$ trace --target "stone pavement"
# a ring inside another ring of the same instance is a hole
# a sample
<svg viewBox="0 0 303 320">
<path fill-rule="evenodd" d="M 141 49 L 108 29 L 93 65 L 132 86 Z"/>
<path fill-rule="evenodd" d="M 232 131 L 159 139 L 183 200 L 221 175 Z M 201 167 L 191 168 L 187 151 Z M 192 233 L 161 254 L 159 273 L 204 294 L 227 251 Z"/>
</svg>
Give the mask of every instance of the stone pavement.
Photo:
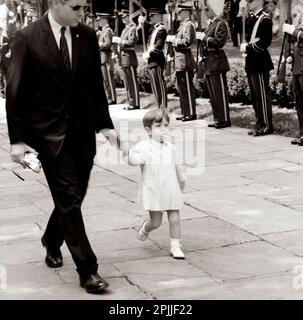
<svg viewBox="0 0 303 320">
<path fill-rule="evenodd" d="M 274 135 L 265 137 L 255 138 L 248 136 L 246 130 L 234 127 L 221 130 L 208 129 L 204 120 L 181 124 L 172 118 L 172 127 L 206 129 L 206 167 L 203 174 L 189 176 L 185 193 L 185 204 L 181 213 L 182 221 L 182 240 L 187 260 L 177 261 L 168 256 L 169 244 L 168 226 L 166 216 L 161 228 L 155 231 L 146 242 L 137 241 L 136 232 L 146 215 L 136 204 L 139 175 L 139 168 L 121 164 L 102 164 L 101 157 L 97 157 L 83 209 L 87 232 L 100 263 L 100 273 L 107 279 L 111 286 L 105 294 L 96 296 L 87 294 L 80 288 L 72 260 L 65 246 L 63 247 L 64 267 L 55 270 L 47 268 L 44 263 L 45 252 L 39 242 L 52 208 L 52 202 L 43 174 L 37 175 L 10 163 L 8 151 L 9 145 L 2 101 L 0 101 L 0 265 L 7 270 L 7 285 L 5 290 L 3 277 L 0 281 L 0 299 L 104 299 L 108 300 L 179 299 L 303 299 L 302 281 L 303 261 L 303 148 L 291 146 L 289 138 Z M 110 110 L 117 127 L 119 120 L 129 120 L 129 129 L 140 127 L 144 110 L 126 112 L 119 106 L 111 106 Z M 19 180 L 10 170 L 14 166 L 24 177 L 25 181 Z M 99 138 L 100 146 L 104 139 Z"/>
</svg>

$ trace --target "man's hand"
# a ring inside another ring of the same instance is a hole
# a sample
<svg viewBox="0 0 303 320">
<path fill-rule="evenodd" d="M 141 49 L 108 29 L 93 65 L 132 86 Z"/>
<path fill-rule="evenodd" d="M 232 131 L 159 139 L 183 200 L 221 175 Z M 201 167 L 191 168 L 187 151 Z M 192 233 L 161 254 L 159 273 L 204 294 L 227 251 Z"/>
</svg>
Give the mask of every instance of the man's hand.
<svg viewBox="0 0 303 320">
<path fill-rule="evenodd" d="M 290 24 L 285 23 L 284 22 L 283 27 L 282 29 L 284 33 L 289 33 L 287 34 L 293 35 L 293 34 L 295 30 L 295 26 Z"/>
<path fill-rule="evenodd" d="M 22 142 L 14 144 L 13 145 L 12 143 L 10 152 L 12 161 L 18 163 L 20 163 L 24 168 L 25 166 L 25 165 L 23 161 L 24 156 L 27 151 L 37 154 L 37 152 L 24 143 L 20 143 Z"/>
<path fill-rule="evenodd" d="M 110 144 L 118 149 L 121 149 L 120 144 L 120 138 L 117 133 L 115 129 L 102 129 L 101 132 L 104 136 L 109 142 Z"/>
<path fill-rule="evenodd" d="M 112 43 L 119 44 L 121 43 L 121 38 L 119 37 L 114 36 L 112 39 Z"/>
<path fill-rule="evenodd" d="M 205 39 L 206 34 L 203 32 L 201 32 L 197 31 L 196 34 L 196 39 L 199 40 L 203 41 L 204 37 Z"/>
</svg>

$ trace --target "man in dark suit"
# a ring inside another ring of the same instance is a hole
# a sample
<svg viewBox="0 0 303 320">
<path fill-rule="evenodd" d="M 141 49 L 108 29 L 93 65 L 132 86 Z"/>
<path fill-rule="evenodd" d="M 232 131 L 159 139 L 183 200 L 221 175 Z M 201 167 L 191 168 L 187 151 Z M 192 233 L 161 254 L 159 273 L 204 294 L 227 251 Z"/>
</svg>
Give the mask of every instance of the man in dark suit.
<svg viewBox="0 0 303 320">
<path fill-rule="evenodd" d="M 290 24 L 284 23 L 282 31 L 292 36 L 295 43 L 294 45 L 293 64 L 292 72 L 295 101 L 299 124 L 299 137 L 292 140 L 291 143 L 296 145 L 303 146 L 303 10 L 295 20 L 294 24 Z"/>
<path fill-rule="evenodd" d="M 84 13 L 85 0 L 52 0 L 49 12 L 42 18 L 16 33 L 12 48 L 12 55 L 7 78 L 7 95 L 6 108 L 12 160 L 21 163 L 26 151 L 31 148 L 37 150 L 51 193 L 55 206 L 41 241 L 47 252 L 45 261 L 48 266 L 53 268 L 62 266 L 63 262 L 60 248 L 65 240 L 76 266 L 80 277 L 80 284 L 89 294 L 103 291 L 109 284 L 99 276 L 97 260 L 86 235 L 81 210 L 81 206 L 86 192 L 96 150 L 96 132 L 102 131 L 105 136 L 117 138 L 108 109 L 108 103 L 104 91 L 99 50 L 95 31 L 79 22 Z"/>
<path fill-rule="evenodd" d="M 214 119 L 214 123 L 211 123 L 207 126 L 219 129 L 231 126 L 229 108 L 229 103 L 226 74 L 230 69 L 230 67 L 225 53 L 223 49 L 228 37 L 228 28 L 224 20 L 218 17 L 212 8 L 209 1 L 206 1 L 207 7 L 205 6 L 204 11 L 210 22 L 205 32 L 197 32 L 196 37 L 201 40 L 204 46 L 205 59 L 204 66 L 204 72 L 206 76 L 206 82 L 210 98 Z"/>
<path fill-rule="evenodd" d="M 167 100 L 166 85 L 163 74 L 165 62 L 165 57 L 163 51 L 167 34 L 167 29 L 162 23 L 163 13 L 161 9 L 156 8 L 150 8 L 149 13 L 150 20 L 152 25 L 150 35 L 148 40 L 147 51 L 143 53 L 143 57 L 147 64 L 150 81 L 155 100 L 158 107 L 167 107 Z"/>
<path fill-rule="evenodd" d="M 273 133 L 272 116 L 272 106 L 269 82 L 269 73 L 273 68 L 273 64 L 268 49 L 272 41 L 272 19 L 263 9 L 264 0 L 247 0 L 248 8 L 251 14 L 246 21 L 246 39 L 247 43 L 242 43 L 240 47 L 240 51 L 246 54 L 246 60 L 245 67 L 248 78 L 249 87 L 251 92 L 252 102 L 256 116 L 256 120 L 255 129 L 247 133 L 255 137 L 267 135 Z"/>
</svg>

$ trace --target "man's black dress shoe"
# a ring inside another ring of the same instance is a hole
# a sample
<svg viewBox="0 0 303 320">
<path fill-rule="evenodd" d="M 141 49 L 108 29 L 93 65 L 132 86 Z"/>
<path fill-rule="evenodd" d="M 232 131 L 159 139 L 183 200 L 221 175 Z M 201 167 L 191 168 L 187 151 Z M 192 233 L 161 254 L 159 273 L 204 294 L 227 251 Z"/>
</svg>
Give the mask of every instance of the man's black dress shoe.
<svg viewBox="0 0 303 320">
<path fill-rule="evenodd" d="M 179 116 L 181 117 L 176 117 L 176 120 L 181 120 L 182 121 L 183 120 L 185 116 Z"/>
<path fill-rule="evenodd" d="M 215 127 L 217 123 L 218 122 L 212 122 L 214 123 L 210 123 L 209 122 L 208 127 Z"/>
<path fill-rule="evenodd" d="M 225 128 L 227 127 L 231 127 L 231 125 L 230 121 L 223 121 L 225 122 L 220 122 L 215 124 L 214 127 L 217 129 Z"/>
<path fill-rule="evenodd" d="M 126 110 L 136 110 L 141 108 L 138 106 L 129 106 L 124 109 Z"/>
<path fill-rule="evenodd" d="M 197 116 L 195 115 L 186 115 L 188 116 L 184 116 L 184 118 L 182 120 L 183 122 L 196 120 L 197 118 Z"/>
<path fill-rule="evenodd" d="M 303 137 L 299 137 L 301 138 L 296 138 L 291 141 L 291 144 L 296 145 L 303 146 Z"/>
<path fill-rule="evenodd" d="M 268 135 L 273 133 L 273 130 L 263 131 L 259 130 L 261 131 L 255 131 L 252 135 L 255 137 Z"/>
<path fill-rule="evenodd" d="M 44 239 L 45 238 L 41 238 L 42 245 L 46 248 L 47 254 L 46 252 L 45 262 L 49 268 L 58 268 L 63 266 L 63 260 L 62 255 L 60 249 L 52 250 L 48 247 Z"/>
<path fill-rule="evenodd" d="M 112 101 L 108 103 L 110 104 L 108 105 L 116 105 L 117 104 L 116 101 Z"/>
<path fill-rule="evenodd" d="M 92 275 L 89 276 L 84 278 L 80 277 L 80 286 L 85 289 L 87 293 L 99 293 L 109 286 L 109 284 L 103 279 L 101 277 L 97 272 L 96 274 Z"/>
</svg>

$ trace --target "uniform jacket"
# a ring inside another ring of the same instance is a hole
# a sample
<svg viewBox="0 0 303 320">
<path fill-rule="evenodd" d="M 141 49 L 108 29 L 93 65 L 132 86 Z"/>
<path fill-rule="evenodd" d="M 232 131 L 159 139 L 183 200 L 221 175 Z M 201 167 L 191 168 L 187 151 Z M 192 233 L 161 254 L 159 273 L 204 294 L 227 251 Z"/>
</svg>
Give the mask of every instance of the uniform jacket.
<svg viewBox="0 0 303 320">
<path fill-rule="evenodd" d="M 167 34 L 167 30 L 165 26 L 161 23 L 151 27 L 152 30 L 148 41 L 148 47 L 147 49 L 149 53 L 148 66 L 149 67 L 154 67 L 158 65 L 159 65 L 164 68 L 165 62 L 165 57 L 163 51 Z"/>
<path fill-rule="evenodd" d="M 215 18 L 208 26 L 205 32 L 206 36 L 203 40 L 203 44 L 205 48 L 205 56 L 206 58 L 204 64 L 204 71 L 206 75 L 220 73 L 229 71 L 230 67 L 225 53 L 223 50 L 225 44 L 228 36 L 228 28 L 225 22 L 221 19 Z"/>
<path fill-rule="evenodd" d="M 247 32 L 246 37 L 246 41 L 249 43 L 246 50 L 247 54 L 246 59 L 246 70 L 252 73 L 263 72 L 267 72 L 273 69 L 273 64 L 269 53 L 267 48 L 271 45 L 272 37 L 272 20 L 268 14 L 261 10 L 255 15 L 248 17 L 246 23 L 247 25 L 246 30 Z M 254 43 L 250 43 L 252 33 L 255 25 L 258 21 L 260 17 L 260 23 L 256 33 L 256 40 Z"/>
<path fill-rule="evenodd" d="M 120 63 L 122 67 L 129 67 L 131 66 L 136 67 L 138 66 L 138 62 L 135 50 L 135 46 L 138 40 L 136 25 L 134 22 L 129 23 L 131 24 L 126 25 L 121 34 L 120 39 L 121 37 L 121 42 L 119 46 L 120 50 Z"/>
<path fill-rule="evenodd" d="M 303 26 L 301 23 L 296 29 L 293 34 L 293 39 L 296 43 L 294 48 L 294 52 L 293 56 L 294 56 L 293 66 L 293 70 L 292 70 L 294 75 L 298 75 L 303 74 Z"/>
<path fill-rule="evenodd" d="M 102 29 L 97 31 L 97 36 L 100 50 L 101 54 L 101 64 L 110 63 L 111 56 L 112 50 L 112 39 L 114 34 L 112 29 L 111 29 L 109 25 L 105 25 Z"/>
<path fill-rule="evenodd" d="M 195 63 L 194 59 L 192 55 L 191 46 L 195 39 L 195 29 L 190 19 L 185 19 L 180 25 L 177 31 L 176 37 L 172 45 L 175 47 L 175 70 L 178 71 L 193 70 L 195 67 Z"/>
<path fill-rule="evenodd" d="M 95 133 L 104 128 L 113 128 L 113 124 L 109 114 L 107 101 L 104 89 L 101 68 L 99 49 L 95 31 L 82 24 L 71 28 L 72 42 L 72 70 L 70 74 L 65 68 L 61 54 L 52 31 L 47 14 L 41 19 L 34 22 L 27 27 L 16 32 L 12 48 L 12 54 L 7 77 L 6 105 L 9 136 L 11 144 L 21 142 L 26 143 L 48 158 L 55 158 L 59 152 L 68 132 L 70 132 L 80 152 L 91 158 L 96 154 L 96 138 Z"/>
</svg>

